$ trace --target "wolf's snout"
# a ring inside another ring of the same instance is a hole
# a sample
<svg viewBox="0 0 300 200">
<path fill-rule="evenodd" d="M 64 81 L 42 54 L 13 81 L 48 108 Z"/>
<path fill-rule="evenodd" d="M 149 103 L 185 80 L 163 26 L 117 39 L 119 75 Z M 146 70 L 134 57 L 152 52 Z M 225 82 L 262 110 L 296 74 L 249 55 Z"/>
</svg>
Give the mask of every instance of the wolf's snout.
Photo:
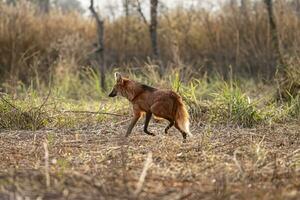
<svg viewBox="0 0 300 200">
<path fill-rule="evenodd" d="M 117 94 L 114 90 L 107 96 L 111 97 L 115 97 Z"/>
</svg>

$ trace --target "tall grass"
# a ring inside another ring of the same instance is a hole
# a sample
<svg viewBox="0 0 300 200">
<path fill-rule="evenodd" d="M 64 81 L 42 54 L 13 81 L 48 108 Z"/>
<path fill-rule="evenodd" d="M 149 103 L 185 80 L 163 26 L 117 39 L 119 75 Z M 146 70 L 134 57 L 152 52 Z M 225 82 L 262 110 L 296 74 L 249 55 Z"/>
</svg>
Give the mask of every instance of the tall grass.
<svg viewBox="0 0 300 200">
<path fill-rule="evenodd" d="M 212 122 L 223 123 L 228 124 L 239 125 L 245 127 L 251 127 L 262 121 L 263 117 L 260 112 L 256 105 L 256 103 L 251 100 L 251 98 L 241 91 L 238 87 L 226 84 L 224 84 L 221 88 L 219 92 L 213 94 L 214 98 L 213 104 L 210 113 L 210 117 Z"/>
<path fill-rule="evenodd" d="M 78 70 L 79 66 L 85 63 L 89 48 L 89 43 L 92 43 L 94 37 L 93 26 L 92 22 L 75 13 L 63 14 L 58 11 L 54 11 L 49 15 L 39 15 L 37 9 L 31 4 L 25 1 L 20 1 L 15 7 L 6 5 L 0 2 L 0 67 L 0 80 L 8 81 L 13 84 L 20 80 L 25 83 L 30 83 L 30 80 L 37 76 L 45 80 L 50 79 L 49 74 L 63 76 L 68 73 Z"/>
</svg>

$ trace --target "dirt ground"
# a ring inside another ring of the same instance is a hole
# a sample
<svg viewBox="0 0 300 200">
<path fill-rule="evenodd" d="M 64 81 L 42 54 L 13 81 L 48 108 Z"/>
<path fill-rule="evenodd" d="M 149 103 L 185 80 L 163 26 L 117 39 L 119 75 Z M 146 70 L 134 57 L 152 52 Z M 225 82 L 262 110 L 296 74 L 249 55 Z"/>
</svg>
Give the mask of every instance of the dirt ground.
<svg viewBox="0 0 300 200">
<path fill-rule="evenodd" d="M 150 123 L 149 129 L 156 133 L 155 137 L 149 136 L 143 133 L 141 123 L 135 128 L 132 134 L 127 140 L 123 138 L 128 122 L 106 123 L 91 127 L 79 129 L 48 129 L 36 131 L 14 131 L 4 130 L 0 131 L 0 200 L 13 199 L 279 199 L 300 199 L 300 125 L 299 121 L 247 129 L 225 126 L 191 126 L 194 137 L 183 143 L 179 132 L 172 128 L 168 135 L 163 134 L 164 123 Z"/>
</svg>

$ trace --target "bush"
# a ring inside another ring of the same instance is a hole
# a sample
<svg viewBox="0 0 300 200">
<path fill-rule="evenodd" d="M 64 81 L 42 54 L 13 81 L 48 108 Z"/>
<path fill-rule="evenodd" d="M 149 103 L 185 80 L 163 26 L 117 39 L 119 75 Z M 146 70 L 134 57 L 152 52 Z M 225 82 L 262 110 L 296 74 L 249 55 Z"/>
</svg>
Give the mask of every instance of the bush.
<svg viewBox="0 0 300 200">
<path fill-rule="evenodd" d="M 296 57 L 290 57 L 287 61 L 286 66 L 277 73 L 277 78 L 279 93 L 277 98 L 281 99 L 282 100 L 288 100 L 293 101 L 293 98 L 295 98 L 300 95 L 300 67 L 299 69 L 300 58 Z"/>
<path fill-rule="evenodd" d="M 224 82 L 224 85 L 218 93 L 214 93 L 213 96 L 214 97 L 209 113 L 210 117 L 210 121 L 216 123 L 221 123 L 226 124 L 230 123 L 235 125 L 239 125 L 245 127 L 251 127 L 263 120 L 261 113 L 257 108 L 255 103 L 250 101 L 250 97 L 245 94 L 237 87 L 230 86 Z"/>
<path fill-rule="evenodd" d="M 47 112 L 43 109 L 43 105 L 37 106 L 39 107 L 35 107 L 31 106 L 32 102 L 23 101 L 18 104 L 20 105 L 16 105 L 8 96 L 0 96 L 0 129 L 6 129 L 37 130 L 43 128 L 50 120 L 50 119 L 47 114 Z"/>
</svg>

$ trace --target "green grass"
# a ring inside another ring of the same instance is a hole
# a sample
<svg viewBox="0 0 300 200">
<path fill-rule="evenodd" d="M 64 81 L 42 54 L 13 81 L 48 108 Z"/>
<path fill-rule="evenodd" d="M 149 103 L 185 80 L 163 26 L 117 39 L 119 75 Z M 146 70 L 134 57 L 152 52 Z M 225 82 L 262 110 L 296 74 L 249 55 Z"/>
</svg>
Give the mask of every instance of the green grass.
<svg viewBox="0 0 300 200">
<path fill-rule="evenodd" d="M 217 93 L 212 94 L 213 100 L 212 106 L 210 110 L 210 118 L 211 122 L 216 123 L 220 123 L 238 125 L 245 127 L 251 127 L 257 124 L 263 120 L 263 117 L 260 110 L 257 107 L 257 102 L 250 99 L 251 98 L 241 91 L 241 89 L 236 86 L 231 86 L 225 83 L 224 84 Z"/>
</svg>

